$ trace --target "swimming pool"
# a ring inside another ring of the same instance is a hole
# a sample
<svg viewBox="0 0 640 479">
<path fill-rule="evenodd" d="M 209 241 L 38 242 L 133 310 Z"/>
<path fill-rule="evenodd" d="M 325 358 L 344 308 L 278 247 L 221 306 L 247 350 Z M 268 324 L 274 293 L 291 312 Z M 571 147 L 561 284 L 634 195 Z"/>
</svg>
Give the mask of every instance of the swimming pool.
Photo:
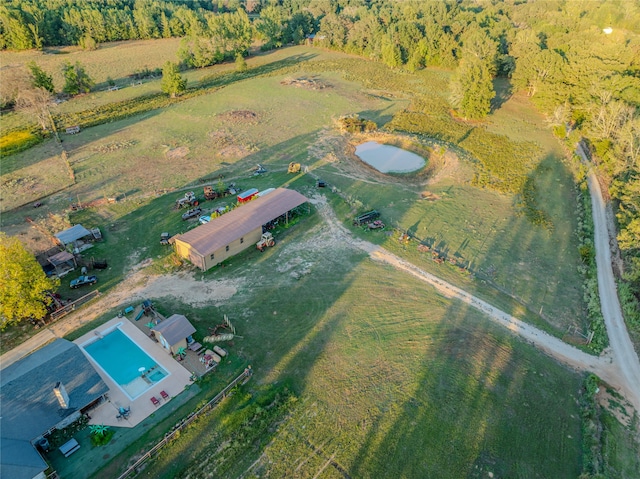
<svg viewBox="0 0 640 479">
<path fill-rule="evenodd" d="M 123 332 L 117 326 L 114 330 L 83 346 L 85 350 L 106 374 L 123 389 L 126 394 L 132 399 L 140 395 L 166 377 L 169 373 L 160 366 Z"/>
</svg>

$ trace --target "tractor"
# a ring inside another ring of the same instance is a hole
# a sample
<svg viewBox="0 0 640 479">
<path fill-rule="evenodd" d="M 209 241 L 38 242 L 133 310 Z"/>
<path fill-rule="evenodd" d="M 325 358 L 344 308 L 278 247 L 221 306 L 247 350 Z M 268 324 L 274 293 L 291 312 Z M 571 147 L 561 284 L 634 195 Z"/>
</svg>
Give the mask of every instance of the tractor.
<svg viewBox="0 0 640 479">
<path fill-rule="evenodd" d="M 183 197 L 176 200 L 176 208 L 182 208 L 186 207 L 197 206 L 198 202 L 195 195 L 193 191 L 188 191 Z"/>
<path fill-rule="evenodd" d="M 288 173 L 292 173 L 294 174 L 299 173 L 301 169 L 301 163 L 291 162 L 288 167 Z"/>
<path fill-rule="evenodd" d="M 262 234 L 261 238 L 256 244 L 256 248 L 262 252 L 268 247 L 272 247 L 275 245 L 275 241 L 271 232 L 266 232 Z"/>
</svg>

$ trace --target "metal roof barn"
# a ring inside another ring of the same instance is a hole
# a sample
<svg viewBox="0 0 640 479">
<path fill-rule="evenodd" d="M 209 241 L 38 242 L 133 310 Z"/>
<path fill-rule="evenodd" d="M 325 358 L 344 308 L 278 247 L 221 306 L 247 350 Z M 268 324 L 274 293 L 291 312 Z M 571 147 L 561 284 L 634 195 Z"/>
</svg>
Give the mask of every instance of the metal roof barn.
<svg viewBox="0 0 640 479">
<path fill-rule="evenodd" d="M 262 231 L 262 226 L 308 201 L 306 197 L 295 191 L 283 188 L 279 188 L 265 196 L 259 197 L 219 217 L 213 219 L 208 223 L 176 237 L 176 249 L 181 256 L 191 259 L 194 264 L 204 269 L 212 266 L 204 263 L 215 260 L 212 255 L 216 254 L 215 261 L 221 259 L 218 253 L 231 245 L 232 249 L 225 249 L 230 253 L 236 254 L 241 250 L 254 245 L 249 242 L 258 240 Z M 193 254 L 207 260 L 197 261 Z M 241 243 L 236 246 L 234 242 Z M 257 233 L 257 238 L 253 238 Z"/>
</svg>

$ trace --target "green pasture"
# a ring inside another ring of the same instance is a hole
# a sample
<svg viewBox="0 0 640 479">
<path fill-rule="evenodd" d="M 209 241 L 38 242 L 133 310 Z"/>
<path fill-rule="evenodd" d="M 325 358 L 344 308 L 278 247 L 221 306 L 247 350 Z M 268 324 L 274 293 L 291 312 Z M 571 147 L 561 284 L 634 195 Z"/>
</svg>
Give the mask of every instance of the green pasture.
<svg viewBox="0 0 640 479">
<path fill-rule="evenodd" d="M 271 61 L 288 65 L 265 76 L 230 83 L 220 90 L 130 118 L 89 128 L 73 136 L 65 135 L 62 144 L 77 182 L 72 185 L 61 151 L 52 140 L 3 160 L 2 182 L 10 187 L 2 190 L 3 225 L 21 224 L 27 211 L 14 207 L 40 199 L 43 192 L 64 190 L 44 199 L 48 210 L 64 209 L 71 203 L 89 203 L 115 197 L 123 203 L 89 209 L 87 225 L 102 227 L 106 242 L 86 253 L 97 257 L 115 257 L 101 288 L 116 285 L 131 263 L 156 256 L 158 230 L 179 232 L 184 225 L 172 225 L 169 211 L 180 190 L 137 210 L 165 192 L 190 186 L 201 195 L 201 183 L 216 184 L 219 175 L 225 175 L 224 182 L 236 181 L 243 188 L 260 186 L 251 169 L 259 162 L 270 170 L 266 178 L 283 171 L 291 160 L 311 164 L 324 179 L 361 203 L 381 211 L 386 221 L 467 262 L 482 281 L 509 295 L 531 312 L 544 316 L 547 327 L 561 332 L 570 324 L 584 327 L 576 242 L 572 178 L 553 150 L 540 148 L 548 154 L 532 158 L 542 166 L 531 170 L 540 207 L 552 218 L 552 230 L 533 225 L 516 209 L 517 197 L 470 186 L 475 166 L 461 157 L 457 172 L 423 188 L 398 181 L 374 184 L 349 178 L 340 173 L 340 164 L 323 166 L 314 150 L 322 149 L 325 130 L 332 132 L 333 120 L 343 114 L 358 113 L 381 124 L 401 116 L 408 92 L 419 94 L 440 109 L 443 103 L 441 91 L 446 84 L 446 72 L 426 71 L 414 76 L 388 70 L 380 64 L 297 46 L 251 59 L 262 66 Z M 528 105 L 519 98 L 515 105 L 504 103 L 491 130 L 517 117 L 536 133 L 536 142 L 553 146 L 554 140 L 536 115 L 528 113 Z M 282 84 L 283 79 L 314 77 L 328 88 L 313 90 Z M 433 264 L 426 255 L 415 255 L 415 245 L 405 248 L 414 260 L 436 272 L 449 268 Z M 228 71 L 228 64 L 196 72 L 201 78 Z M 116 228 L 124 228 L 123 247 L 116 247 L 109 239 Z M 427 188 L 439 198 L 435 201 L 419 200 L 420 191 Z M 266 187 L 279 186 L 288 180 L 284 176 L 261 183 Z M 423 134 L 414 138 L 437 149 L 441 147 Z M 448 279 L 468 287 L 471 282 L 455 274 Z M 250 112 L 251 117 L 234 117 L 236 111 Z M 86 221 L 81 214 L 72 221 Z M 384 244 L 394 250 L 393 240 Z M 117 221 L 126 213 L 122 226 Z M 517 148 L 518 137 L 510 148 Z M 30 188 L 20 186 L 27 180 Z"/>
<path fill-rule="evenodd" d="M 18 230 L 29 215 L 45 220 L 48 214 L 66 212 L 72 202 L 91 206 L 69 214 L 70 223 L 101 228 L 105 240 L 83 253 L 84 258 L 107 259 L 110 269 L 96 272 L 103 294 L 118 284 L 136 264 L 151 258 L 150 274 L 168 274 L 176 271 L 170 248 L 159 245 L 160 232 L 181 233 L 197 225 L 194 220 L 182 221 L 174 201 L 190 189 L 202 198 L 202 185 L 235 182 L 241 189 L 289 186 L 307 195 L 325 194 L 338 217 L 356 234 L 530 322 L 561 336 L 568 325 L 586 326 L 578 264 L 573 180 L 550 133 L 522 98 L 505 100 L 487 127 L 456 123 L 445 109 L 449 72 L 427 70 L 413 76 L 380 64 L 301 46 L 248 59 L 250 67 L 269 66 L 256 76 L 235 76 L 228 64 L 187 73 L 188 78 L 219 89 L 134 116 L 88 128 L 57 145 L 51 140 L 2 160 L 2 226 Z M 277 232 L 278 245 L 262 254 L 251 248 L 207 273 L 193 272 L 201 282 L 233 280 L 239 291 L 228 301 L 195 308 L 167 296 L 156 301 L 162 313 L 183 313 L 196 325 L 199 340 L 228 313 L 240 335 L 229 348 L 237 362 L 229 366 L 225 378 L 252 364 L 256 376 L 220 409 L 198 421 L 143 471 L 150 477 L 186 477 L 189 473 L 222 477 L 280 477 L 292 471 L 300 477 L 367 477 L 500 477 L 577 477 L 581 472 L 580 419 L 577 403 L 581 379 L 460 303 L 442 298 L 427 286 L 334 240 L 313 207 L 295 226 Z M 426 186 L 394 177 L 355 177 L 349 172 L 365 170 L 341 151 L 333 121 L 341 115 L 357 113 L 429 147 L 458 153 L 458 166 Z M 155 444 L 170 428 L 172 416 L 145 434 L 121 439 L 135 442 L 95 461 L 85 472 L 87 477 L 117 477 L 132 456 Z M 516 178 L 533 183 L 533 205 L 549 217 L 553 227 L 534 226 L 524 213 L 517 192 L 498 192 L 476 186 L 479 171 L 494 179 Z M 60 105 L 69 115 L 158 91 L 158 80 L 112 92 L 96 92 Z M 388 229 L 369 233 L 350 225 L 354 215 L 372 207 L 379 210 Z M 417 250 L 418 239 L 468 264 L 472 276 Z M 635 467 L 627 452 L 634 445 L 612 427 L 617 467 L 628 472 Z M 316 189 L 312 175 L 286 175 L 286 165 L 299 161 L 339 191 L 350 204 L 327 189 Z M 216 393 L 217 383 L 187 402 L 174 416 L 182 416 Z M 302 76 L 320 81 L 326 88 L 309 89 L 281 83 Z M 73 299 L 92 289 L 70 290 L 65 276 L 59 293 Z M 206 213 L 235 199 L 202 203 Z M 407 244 L 398 242 L 399 232 L 408 232 L 416 238 Z M 338 163 L 324 162 L 326 153 L 341 153 Z M 267 167 L 267 175 L 253 176 L 257 162 Z M 36 211 L 27 205 L 42 198 L 46 206 Z M 513 151 L 527 152 L 512 163 L 507 160 Z M 76 181 L 72 183 L 63 148 Z M 419 198 L 428 189 L 433 200 Z M 2 349 L 10 347 L 3 332 Z"/>
<path fill-rule="evenodd" d="M 216 412 L 200 420 L 144 469 L 151 477 L 185 477 L 189 474 L 208 474 L 241 477 L 283 476 L 295 469 L 297 477 L 313 477 L 330 457 L 352 477 L 481 477 L 489 471 L 502 477 L 577 477 L 580 469 L 580 419 L 576 401 L 581 379 L 485 320 L 481 314 L 439 296 L 428 287 L 391 268 L 374 262 L 341 246 L 331 255 L 322 249 L 314 254 L 275 248 L 255 261 L 252 256 L 214 273 L 215 279 L 242 278 L 243 288 L 225 305 L 196 310 L 169 298 L 157 302 L 192 318 L 201 335 L 224 314 L 228 314 L 242 337 L 229 349 L 254 366 L 255 374 L 245 391 L 259 402 L 268 384 L 287 384 L 300 398 L 284 417 L 269 426 L 260 441 L 242 445 L 242 452 L 223 466 L 215 462 L 233 436 L 224 436 L 227 423 L 234 420 L 233 409 Z M 286 240 L 303 246 L 327 237 L 304 221 Z M 297 281 L 286 273 L 301 268 L 298 253 L 311 272 Z M 321 477 L 336 477 L 336 466 L 331 465 Z"/>
</svg>

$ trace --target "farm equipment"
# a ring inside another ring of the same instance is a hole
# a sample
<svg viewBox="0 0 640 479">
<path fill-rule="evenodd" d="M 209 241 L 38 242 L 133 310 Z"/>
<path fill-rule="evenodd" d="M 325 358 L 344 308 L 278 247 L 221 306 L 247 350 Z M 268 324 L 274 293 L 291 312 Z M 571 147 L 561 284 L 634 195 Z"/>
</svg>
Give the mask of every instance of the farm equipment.
<svg viewBox="0 0 640 479">
<path fill-rule="evenodd" d="M 318 179 L 316 183 L 316 187 L 318 188 L 322 188 L 326 187 L 326 182 L 322 180 Z"/>
<path fill-rule="evenodd" d="M 204 195 L 206 200 L 212 200 L 216 199 L 222 195 L 216 191 L 213 187 L 209 186 L 204 186 Z"/>
<path fill-rule="evenodd" d="M 355 218 L 353 222 L 354 226 L 360 226 L 364 224 L 367 224 L 376 220 L 380 215 L 379 211 L 373 210 L 366 213 L 360 215 Z"/>
<path fill-rule="evenodd" d="M 72 280 L 70 283 L 70 288 L 74 289 L 84 285 L 92 285 L 96 283 L 97 283 L 98 278 L 94 275 L 90 275 L 92 276 L 81 276 L 76 279 Z"/>
<path fill-rule="evenodd" d="M 275 245 L 275 241 L 271 232 L 266 232 L 262 234 L 261 238 L 256 244 L 256 248 L 262 252 L 263 252 L 265 248 L 269 247 L 273 247 Z"/>
<path fill-rule="evenodd" d="M 375 220 L 375 221 L 368 223 L 367 222 L 367 227 L 369 230 L 380 229 L 382 229 L 381 230 L 385 228 L 385 224 L 380 220 Z"/>
<path fill-rule="evenodd" d="M 93 269 L 98 269 L 103 270 L 108 268 L 108 264 L 106 259 L 102 260 L 95 260 L 93 258 L 91 263 Z"/>
<path fill-rule="evenodd" d="M 198 205 L 197 199 L 193 191 L 188 191 L 183 197 L 176 200 L 176 207 L 179 208 L 189 207 Z"/>
<path fill-rule="evenodd" d="M 202 209 L 199 207 L 189 209 L 186 213 L 182 214 L 182 220 L 185 220 L 199 216 L 202 212 Z"/>
<path fill-rule="evenodd" d="M 160 244 L 163 245 L 168 245 L 170 244 L 169 239 L 170 241 L 171 235 L 167 232 L 163 232 L 162 234 L 161 232 Z"/>
<path fill-rule="evenodd" d="M 290 162 L 288 168 L 288 173 L 292 173 L 295 174 L 300 172 L 301 168 L 301 164 L 300 163 Z"/>
<path fill-rule="evenodd" d="M 266 168 L 264 168 L 261 164 L 257 164 L 254 170 L 254 176 L 257 175 L 263 174 L 267 172 Z"/>
</svg>

